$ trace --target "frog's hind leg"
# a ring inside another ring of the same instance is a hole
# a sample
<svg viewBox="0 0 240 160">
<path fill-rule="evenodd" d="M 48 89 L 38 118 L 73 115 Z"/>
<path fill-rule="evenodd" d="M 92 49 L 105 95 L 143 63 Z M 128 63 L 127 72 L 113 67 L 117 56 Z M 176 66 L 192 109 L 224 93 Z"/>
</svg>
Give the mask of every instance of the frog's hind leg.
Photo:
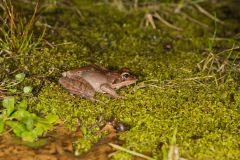
<svg viewBox="0 0 240 160">
<path fill-rule="evenodd" d="M 59 83 L 72 94 L 79 95 L 84 98 L 90 99 L 94 98 L 95 94 L 95 92 L 91 85 L 83 79 L 82 78 L 76 79 L 74 79 L 66 77 L 63 77 L 59 79 Z"/>
</svg>

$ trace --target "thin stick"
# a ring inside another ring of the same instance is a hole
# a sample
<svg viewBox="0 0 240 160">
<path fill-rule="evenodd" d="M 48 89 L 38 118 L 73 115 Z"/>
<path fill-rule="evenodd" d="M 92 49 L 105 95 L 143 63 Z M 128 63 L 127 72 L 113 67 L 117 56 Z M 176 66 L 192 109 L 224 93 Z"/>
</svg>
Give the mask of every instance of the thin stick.
<svg viewBox="0 0 240 160">
<path fill-rule="evenodd" d="M 134 8 L 137 9 L 138 7 L 138 0 L 134 0 Z"/>
<path fill-rule="evenodd" d="M 199 11 L 211 19 L 221 24 L 224 24 L 224 22 L 215 17 L 208 12 L 199 5 L 195 3 L 191 2 Z"/>
<path fill-rule="evenodd" d="M 231 38 L 227 38 L 217 37 L 212 38 L 213 37 L 207 39 L 211 40 L 220 41 L 233 41 L 235 39 Z"/>
<path fill-rule="evenodd" d="M 209 28 L 209 26 L 201 22 L 186 14 L 187 13 L 180 12 L 183 16 L 193 22 L 198 24 L 202 26 L 202 27 Z"/>
<path fill-rule="evenodd" d="M 175 26 L 171 24 L 163 18 L 156 12 L 155 12 L 153 16 L 155 17 L 164 24 L 169 27 L 176 30 L 180 31 L 184 30 L 183 29 Z"/>
<path fill-rule="evenodd" d="M 156 26 L 153 19 L 152 15 L 149 13 L 148 13 L 145 15 L 146 23 L 145 25 L 148 26 L 149 22 L 154 30 L 155 28 L 156 30 Z"/>
<path fill-rule="evenodd" d="M 182 0 L 177 4 L 177 8 L 175 8 L 174 12 L 177 13 L 179 13 L 184 6 L 185 5 L 185 1 L 183 0 Z"/>
<path fill-rule="evenodd" d="M 154 160 L 156 159 L 147 156 L 140 153 L 138 153 L 134 151 L 129 150 L 118 145 L 112 143 L 108 143 L 110 146 L 118 150 L 126 152 L 132 155 L 136 156 L 149 160 Z"/>
<path fill-rule="evenodd" d="M 231 51 L 232 53 L 232 51 L 240 49 L 239 45 L 238 47 L 236 47 L 228 49 L 222 51 L 217 53 L 218 54 L 222 54 L 222 53 Z"/>
<path fill-rule="evenodd" d="M 216 76 L 210 75 L 209 76 L 199 77 L 186 78 L 182 80 L 187 80 L 191 81 L 194 80 L 203 79 L 214 78 Z"/>
</svg>

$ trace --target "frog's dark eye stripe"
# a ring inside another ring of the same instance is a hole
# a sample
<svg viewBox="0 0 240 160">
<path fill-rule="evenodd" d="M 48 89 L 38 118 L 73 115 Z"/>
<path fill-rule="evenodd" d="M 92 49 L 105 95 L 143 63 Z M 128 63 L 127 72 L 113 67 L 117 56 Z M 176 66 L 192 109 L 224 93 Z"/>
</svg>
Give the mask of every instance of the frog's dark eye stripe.
<svg viewBox="0 0 240 160">
<path fill-rule="evenodd" d="M 123 72 L 121 75 L 123 79 L 126 79 L 131 75 L 127 72 Z"/>
</svg>

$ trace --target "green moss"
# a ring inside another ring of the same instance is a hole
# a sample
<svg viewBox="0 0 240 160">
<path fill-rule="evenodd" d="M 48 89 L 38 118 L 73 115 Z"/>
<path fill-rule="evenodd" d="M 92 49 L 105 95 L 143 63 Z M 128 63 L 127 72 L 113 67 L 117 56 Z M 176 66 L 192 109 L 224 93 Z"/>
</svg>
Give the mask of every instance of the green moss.
<svg viewBox="0 0 240 160">
<path fill-rule="evenodd" d="M 8 59 L 1 61 L 1 78 L 8 78 L 7 71 L 18 68 L 23 72 L 27 73 L 28 78 L 24 85 L 32 85 L 37 93 L 28 99 L 32 110 L 40 114 L 52 113 L 57 114 L 72 130 L 76 129 L 79 121 L 81 126 L 87 131 L 84 138 L 77 141 L 75 146 L 79 153 L 88 149 L 101 137 L 95 133 L 112 117 L 116 117 L 119 121 L 131 125 L 131 130 L 119 133 L 119 139 L 125 141 L 123 147 L 139 152 L 148 154 L 157 159 L 163 158 L 160 144 L 169 145 L 175 128 L 178 128 L 176 143 L 180 150 L 180 156 L 189 159 L 238 159 L 240 154 L 239 118 L 240 108 L 240 97 L 237 77 L 230 72 L 224 83 L 215 84 L 215 78 L 207 78 L 208 74 L 199 71 L 197 64 L 206 56 L 202 54 L 208 47 L 209 40 L 213 35 L 214 27 L 207 29 L 183 19 L 176 14 L 165 17 L 178 26 L 184 28 L 184 32 L 175 32 L 156 20 L 157 30 L 139 26 L 145 12 L 141 9 L 133 11 L 120 11 L 109 5 L 101 3 L 96 5 L 90 1 L 76 1 L 74 6 L 66 6 L 60 3 L 50 10 L 44 10 L 39 21 L 50 25 L 55 28 L 48 28 L 46 37 L 52 46 L 43 45 L 42 50 L 35 50 L 29 56 L 19 55 L 12 64 Z M 96 63 L 111 69 L 119 69 L 123 67 L 129 67 L 139 78 L 139 82 L 135 85 L 120 90 L 119 94 L 128 97 L 123 100 L 112 99 L 99 93 L 96 98 L 107 103 L 99 104 L 71 95 L 57 83 L 62 72 L 74 68 L 80 67 L 91 63 Z M 228 41 L 215 41 L 212 47 L 222 50 L 240 44 L 232 39 Z M 187 10 L 194 17 L 211 26 L 214 22 L 202 15 L 196 10 Z M 112 159 L 122 159 L 132 157 L 126 153 L 118 152 Z M 224 36 L 222 26 L 218 26 L 217 36 Z M 77 7 L 81 14 L 80 16 L 73 7 Z M 166 49 L 166 45 L 170 45 L 170 49 Z M 230 32 L 235 32 L 230 28 Z"/>
</svg>

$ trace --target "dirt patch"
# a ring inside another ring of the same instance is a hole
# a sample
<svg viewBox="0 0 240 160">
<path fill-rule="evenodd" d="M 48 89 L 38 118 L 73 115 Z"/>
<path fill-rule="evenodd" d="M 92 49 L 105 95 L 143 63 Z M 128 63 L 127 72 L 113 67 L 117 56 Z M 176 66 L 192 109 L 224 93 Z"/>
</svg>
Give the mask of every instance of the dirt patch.
<svg viewBox="0 0 240 160">
<path fill-rule="evenodd" d="M 7 160 L 5 159 L 12 160 L 33 160 L 31 159 L 40 160 L 74 160 L 78 158 L 74 156 L 72 143 L 73 141 L 76 137 L 80 137 L 82 135 L 76 135 L 71 133 L 69 130 L 62 126 L 58 126 L 52 131 L 47 134 L 44 138 L 33 144 L 28 144 L 21 141 L 18 138 L 14 137 L 8 133 L 7 133 L 0 137 L 0 160 Z"/>
<path fill-rule="evenodd" d="M 4 159 L 13 160 L 70 160 L 74 160 L 78 159 L 83 160 L 109 160 L 109 154 L 115 151 L 108 143 L 120 144 L 120 142 L 117 138 L 117 130 L 114 129 L 112 125 L 108 124 L 101 130 L 96 134 L 100 134 L 103 132 L 109 132 L 109 134 L 101 139 L 87 152 L 82 155 L 78 156 L 74 156 L 74 151 L 73 142 L 77 139 L 82 137 L 82 132 L 73 132 L 66 128 L 62 125 L 57 126 L 56 128 L 38 141 L 34 143 L 27 143 L 22 141 L 8 132 L 3 135 L 0 139 L 0 160 L 6 160 Z"/>
</svg>

